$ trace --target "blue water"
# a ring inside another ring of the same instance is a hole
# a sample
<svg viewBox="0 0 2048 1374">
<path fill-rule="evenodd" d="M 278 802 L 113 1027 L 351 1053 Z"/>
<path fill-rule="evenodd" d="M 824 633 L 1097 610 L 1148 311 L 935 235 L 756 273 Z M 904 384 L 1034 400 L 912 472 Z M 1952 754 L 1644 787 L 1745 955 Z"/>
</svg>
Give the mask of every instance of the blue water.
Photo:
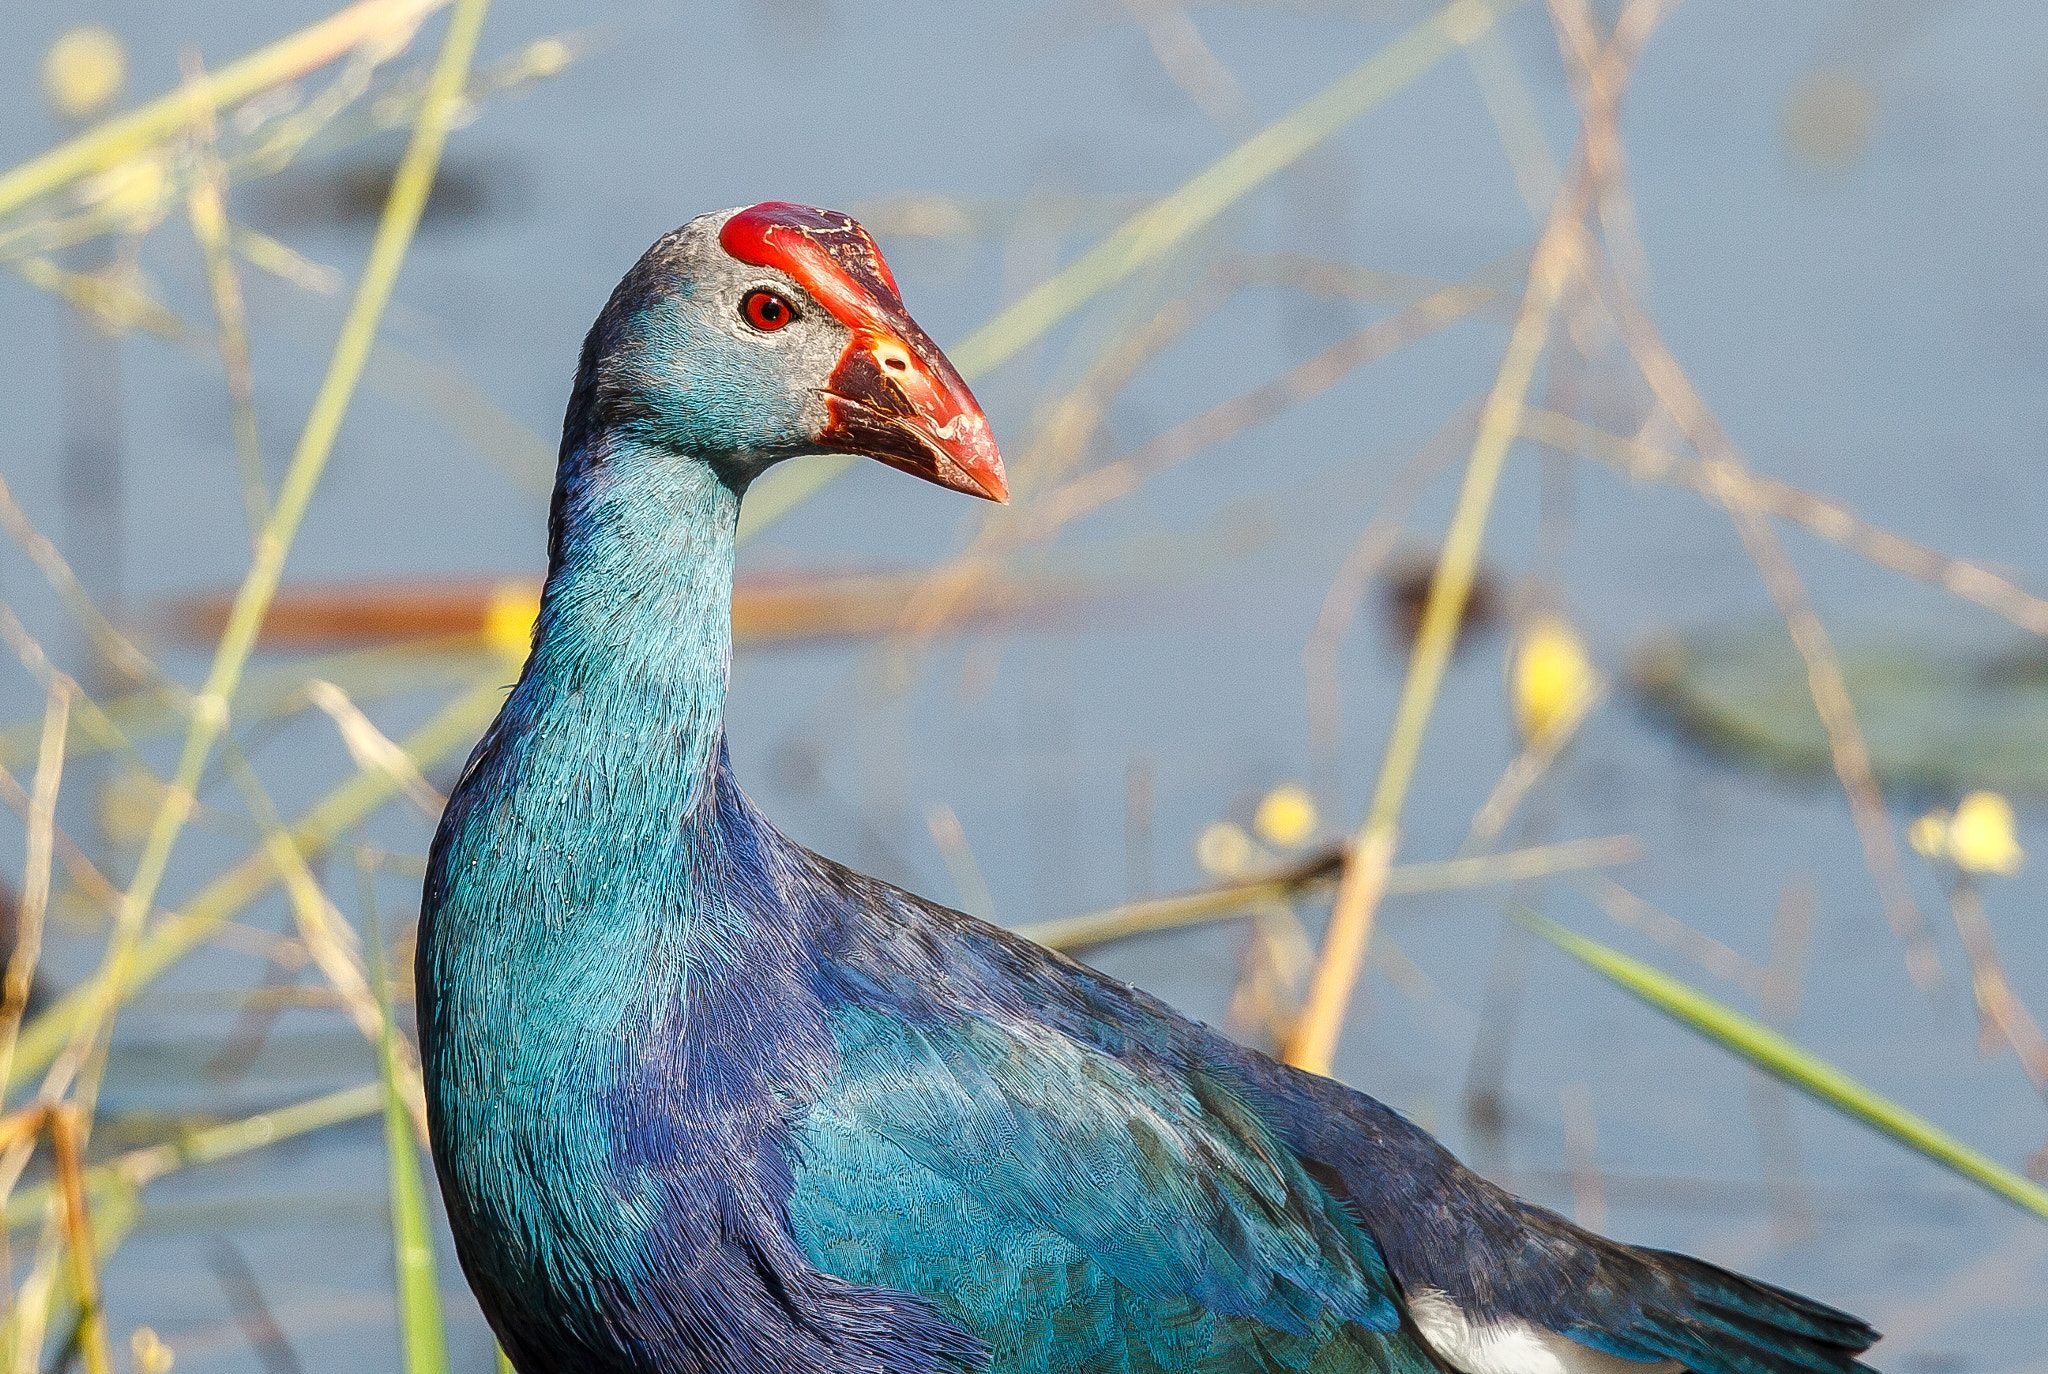
<svg viewBox="0 0 2048 1374">
<path fill-rule="evenodd" d="M 1673 348 L 1750 461 L 1922 542 L 2041 583 L 2044 399 L 2048 15 L 2033 5 L 1891 0 L 1799 6 L 1692 0 L 1656 35 L 1629 96 L 1626 130 L 1656 314 Z M 730 717 L 737 769 L 774 818 L 804 841 L 950 901 L 960 898 L 924 823 L 933 802 L 954 807 L 1007 923 L 1104 907 L 1126 895 L 1125 776 L 1135 757 L 1157 774 L 1155 885 L 1197 884 L 1192 837 L 1279 781 L 1311 773 L 1300 656 L 1332 572 L 1397 470 L 1494 373 L 1506 329 L 1493 318 L 1455 325 L 1069 529 L 1061 546 L 1113 565 L 1121 540 L 1176 535 L 1194 569 L 1028 635 L 940 647 L 898 681 L 887 656 L 841 645 L 741 658 Z M 910 192 L 993 198 L 1164 193 L 1228 148 L 1114 2 L 933 6 L 805 0 L 669 7 L 498 0 L 483 59 L 575 25 L 587 49 L 568 73 L 486 109 L 449 152 L 489 193 L 477 214 L 428 223 L 406 268 L 386 338 L 465 377 L 551 447 L 580 335 L 619 274 L 658 233 L 702 210 L 771 197 L 845 206 Z M 1536 1199 L 1571 1211 L 1562 1094 L 1586 1085 L 1612 1233 L 1694 1251 L 1856 1310 L 1890 1333 L 1880 1363 L 1913 1374 L 2048 1372 L 2048 1228 L 1814 1106 L 1789 1108 L 1815 1226 L 1798 1240 L 1774 1232 L 1747 1072 L 1550 953 L 1534 953 L 1507 1080 L 1509 1127 L 1497 1151 L 1467 1133 L 1459 1098 L 1500 917 L 1496 893 L 1390 903 L 1382 930 L 1429 980 L 1420 1000 L 1374 976 L 1347 1028 L 1338 1074 L 1407 1110 Z M 1820 893 L 1798 1039 L 2014 1166 L 2048 1139 L 2048 1116 L 2009 1055 L 1982 1058 L 1940 885 L 1909 855 L 1916 896 L 1934 922 L 1953 990 L 1936 1002 L 1911 987 L 1840 798 L 1700 758 L 1613 698 L 1529 808 L 1550 837 L 1637 833 L 1648 857 L 1618 877 L 1644 898 L 1761 962 L 1781 891 L 1804 875 Z M 258 1368 L 206 1264 L 213 1234 L 238 1244 L 305 1369 L 352 1369 L 396 1358 L 380 1128 L 367 1122 L 165 1180 L 107 1278 L 116 1339 L 147 1323 L 195 1370 Z M 1430 73 L 1221 226 L 1221 244 L 1328 254 L 1383 270 L 1458 279 L 1526 246 L 1535 232 L 1469 68 L 1457 59 Z M 291 561 L 291 579 L 538 571 L 545 494 L 375 385 L 360 396 Z M 129 596 L 139 630 L 191 681 L 205 666 L 150 610 L 168 595 L 232 585 L 246 559 L 221 380 L 203 329 L 187 345 L 125 342 Z M 1695 498 L 1583 466 L 1561 595 L 1610 675 L 1658 628 L 1759 620 L 1771 606 L 1725 519 Z M 129 1019 L 107 1106 L 236 1114 L 363 1081 L 371 1062 L 338 1015 L 292 1012 L 250 1074 L 224 1085 L 200 1074 L 226 1018 L 168 994 L 248 986 L 261 965 L 217 949 L 190 961 Z M 319 4 L 63 4 L 0 20 L 0 161 L 11 165 L 57 137 L 35 94 L 34 63 L 55 31 L 89 13 L 127 38 L 139 95 L 166 90 L 188 45 L 215 65 L 322 12 Z M 1129 447 L 1323 346 L 1376 311 L 1251 292 L 1150 368 L 1113 410 L 1104 448 Z M 1261 119 L 1275 117 L 1391 39 L 1420 3 L 1301 3 L 1193 8 L 1191 17 Z M 878 467 L 846 477 L 743 553 L 753 567 L 933 562 L 961 546 L 981 512 Z M 1448 680 L 1408 810 L 1404 857 L 1447 858 L 1513 749 L 1496 638 L 1463 655 Z M 10 277 L 0 287 L 0 471 L 35 517 L 58 528 L 55 305 Z M 886 244 L 913 310 L 940 342 L 956 341 L 1086 239 Z M 2017 634 L 1990 615 L 1787 530 L 1786 542 L 1824 615 L 1996 647 Z M 265 450 L 280 472 L 342 307 L 253 275 L 248 282 Z M 1245 933 L 1234 925 L 1099 949 L 1094 961 L 1213 1021 L 1225 1017 Z M 367 225 L 305 217 L 319 171 L 396 153 L 389 139 L 236 192 L 235 213 L 349 274 L 363 261 Z M 1400 677 L 1379 624 L 1363 618 L 1344 653 L 1343 825 L 1369 791 Z M 1796 84 L 1819 69 L 1845 70 L 1875 97 L 1870 140 L 1846 166 L 1819 169 L 1788 151 L 1783 115 Z M 1108 310 L 976 386 L 1013 455 Z M 1985 892 L 2016 991 L 2048 1012 L 2048 883 L 2039 865 Z M 1504 27 L 1559 161 L 1574 131 L 1561 65 L 1540 7 Z M 259 756 L 286 811 L 310 801 L 350 766 L 326 728 L 302 724 Z M 1510 576 L 1534 556 L 1539 486 L 1534 453 L 1519 451 L 1500 493 L 1488 551 Z M 175 218 L 142 255 L 165 301 L 193 322 L 208 317 L 196 254 Z M 1538 897 L 1549 914 L 1752 1005 L 1556 885 Z M 245 848 L 241 837 L 194 828 L 165 893 L 173 902 Z M 444 1249 L 453 1352 L 462 1369 L 487 1369 L 488 1338 Z M 23 559 L 7 554 L 0 585 L 30 625 L 64 646 L 61 618 Z M 394 807 L 370 841 L 418 854 L 430 824 Z M 76 976 L 97 949 L 85 927 L 59 925 L 51 965 Z M 1270 536 L 1238 556 L 1203 531 L 1235 517 L 1264 521 Z M 1443 527 L 1455 484 L 1441 480 L 1415 517 L 1420 541 Z M 382 886 L 386 920 L 402 923 L 414 897 L 398 879 Z M 377 709 L 395 732 L 432 706 L 422 698 Z M 33 712 L 39 696 L 9 668 L 10 716 Z M 2023 815 L 2021 841 L 2048 855 L 2048 827 Z M 353 913 L 353 874 L 336 862 L 329 886 Z M 267 930 L 288 922 L 275 900 L 246 917 Z"/>
</svg>

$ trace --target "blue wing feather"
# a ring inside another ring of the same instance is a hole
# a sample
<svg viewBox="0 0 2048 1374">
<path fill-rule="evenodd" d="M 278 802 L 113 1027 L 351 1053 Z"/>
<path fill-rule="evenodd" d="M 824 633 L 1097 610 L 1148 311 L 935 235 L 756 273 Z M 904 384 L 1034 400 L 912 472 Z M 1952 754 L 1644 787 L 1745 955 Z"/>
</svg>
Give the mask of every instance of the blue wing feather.
<svg viewBox="0 0 2048 1374">
<path fill-rule="evenodd" d="M 1472 1175 L 1428 1135 L 1383 1105 L 1342 1085 L 1277 1065 L 1084 966 L 872 880 L 826 865 L 864 919 L 858 937 L 833 952 L 835 1028 L 845 1069 L 832 1093 L 836 1110 L 923 1170 L 974 1197 L 985 1233 L 960 1233 L 965 1245 L 1021 1245 L 1007 1228 L 1038 1229 L 1073 1247 L 1092 1275 L 1152 1303 L 1191 1300 L 1215 1321 L 1241 1325 L 1228 1345 L 1255 1368 L 1307 1369 L 1330 1320 L 1385 1347 L 1361 1368 L 1438 1368 L 1388 1303 L 1425 1288 L 1445 1294 L 1474 1322 L 1522 1321 L 1631 1361 L 1675 1360 L 1697 1374 L 1855 1374 L 1876 1333 L 1854 1317 L 1697 1260 L 1615 1244 Z"/>
<path fill-rule="evenodd" d="M 843 1005 L 833 1017 L 844 1068 L 831 1093 L 841 1109 L 927 1168 L 970 1185 L 987 1207 L 1061 1233 L 1134 1291 L 1161 1298 L 1190 1298 L 1213 1310 L 1300 1332 L 1325 1312 L 1383 1331 L 1399 1325 L 1391 1282 L 1370 1241 L 1220 1079 L 1200 1069 L 1176 1081 L 1068 1039 L 1049 1027 L 963 1018 L 954 1024 L 920 1025 L 869 1009 Z"/>
<path fill-rule="evenodd" d="M 1440 1367 L 1402 1319 L 1395 1284 L 1369 1234 L 1305 1169 L 1251 1102 L 1231 1065 L 1176 1053 L 1180 1022 L 1128 1026 L 1100 1018 L 1076 1036 L 1025 1006 L 963 994 L 983 957 L 1001 953 L 973 937 L 957 945 L 923 921 L 909 920 L 865 930 L 822 967 L 840 1070 L 810 1105 L 793 1135 L 790 1232 L 819 1268 L 849 1282 L 929 1296 L 990 1345 L 993 1370 L 1240 1374 L 1318 1370 L 1434 1374 Z M 885 908 L 915 900 L 850 874 L 833 874 Z"/>
<path fill-rule="evenodd" d="M 798 1152 L 797 1184 L 789 1199 L 790 1232 L 819 1268 L 851 1283 L 924 1295 L 987 1344 L 990 1370 L 1054 1374 L 1305 1374 L 1309 1370 L 1354 1371 L 1358 1374 L 1438 1374 L 1439 1368 L 1409 1332 L 1375 1332 L 1326 1312 L 1293 1333 L 1251 1318 L 1224 1316 L 1186 1295 L 1144 1292 L 1124 1282 L 1066 1235 L 988 1203 L 970 1185 L 931 1169 L 859 1118 L 822 1105 L 807 1118 Z"/>
</svg>

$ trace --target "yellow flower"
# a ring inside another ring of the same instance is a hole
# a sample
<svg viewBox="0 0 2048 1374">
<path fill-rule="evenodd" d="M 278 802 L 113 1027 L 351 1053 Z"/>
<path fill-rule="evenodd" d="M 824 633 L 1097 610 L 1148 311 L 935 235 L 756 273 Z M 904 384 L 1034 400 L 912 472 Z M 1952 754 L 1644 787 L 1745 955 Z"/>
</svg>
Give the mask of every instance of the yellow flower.
<svg viewBox="0 0 2048 1374">
<path fill-rule="evenodd" d="M 2016 838 L 2014 812 L 2005 798 L 1996 792 L 1981 789 L 1968 795 L 1959 804 L 1953 819 L 1946 828 L 1948 853 L 1960 869 L 1970 873 L 2008 875 L 2018 872 L 2025 862 L 2025 855 Z"/>
<path fill-rule="evenodd" d="M 175 1353 L 151 1327 L 143 1326 L 135 1329 L 131 1336 L 130 1345 L 134 1368 L 138 1374 L 168 1374 L 175 1364 Z"/>
<path fill-rule="evenodd" d="M 1598 679 L 1586 653 L 1584 643 L 1570 622 L 1557 615 L 1542 615 L 1530 622 L 1518 636 L 1511 652 L 1510 687 L 1516 721 L 1526 742 L 1533 743 L 1574 721 L 1598 686 Z"/>
<path fill-rule="evenodd" d="M 1253 839 L 1239 826 L 1230 821 L 1217 821 L 1204 828 L 1197 839 L 1196 856 L 1201 867 L 1214 878 L 1231 878 L 1240 876 L 1250 868 L 1254 855 Z"/>
<path fill-rule="evenodd" d="M 1944 857 L 1948 854 L 1950 815 L 1949 811 L 1936 809 L 1917 818 L 1908 829 L 1907 838 L 1912 848 L 1923 857 L 1932 860 Z"/>
<path fill-rule="evenodd" d="M 531 647 L 533 630 L 539 611 L 539 589 L 525 582 L 508 582 L 494 588 L 485 608 L 481 633 L 487 644 L 510 656 L 524 656 Z"/>
<path fill-rule="evenodd" d="M 43 89 L 52 108 L 63 118 L 79 122 L 92 117 L 118 96 L 126 81 L 126 55 L 119 37 L 103 26 L 90 24 L 74 27 L 60 35 L 45 56 L 42 66 Z"/>
<path fill-rule="evenodd" d="M 1274 788 L 1261 801 L 1254 816 L 1253 829 L 1260 839 L 1279 848 L 1294 849 L 1307 842 L 1316 832 L 1320 820 L 1314 798 L 1306 788 L 1297 783 L 1286 783 Z"/>
<path fill-rule="evenodd" d="M 549 37 L 534 41 L 522 53 L 518 68 L 521 75 L 542 78 L 558 75 L 568 67 L 577 55 L 570 43 L 559 37 Z"/>
</svg>

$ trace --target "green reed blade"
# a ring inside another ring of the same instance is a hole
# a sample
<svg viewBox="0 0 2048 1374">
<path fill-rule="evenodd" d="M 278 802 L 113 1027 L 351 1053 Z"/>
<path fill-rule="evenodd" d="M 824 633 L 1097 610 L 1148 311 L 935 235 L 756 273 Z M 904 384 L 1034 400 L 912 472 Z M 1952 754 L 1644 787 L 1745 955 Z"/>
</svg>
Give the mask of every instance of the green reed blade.
<svg viewBox="0 0 2048 1374">
<path fill-rule="evenodd" d="M 382 42 L 417 25 L 451 0 L 363 0 L 221 68 L 207 82 L 206 97 L 215 109 L 225 109 L 263 91 L 280 86 L 341 57 L 367 42 Z M 182 133 L 191 122 L 190 95 L 182 85 L 130 112 L 111 118 L 65 143 L 0 174 L 0 215 L 8 214 L 35 199 Z"/>
<path fill-rule="evenodd" d="M 410 1113 L 401 1094 L 390 989 L 383 939 L 371 882 L 366 871 L 363 882 L 368 963 L 384 1023 L 378 1049 L 389 1172 L 390 1203 L 405 1374 L 446 1374 L 449 1368 L 435 1259 L 434 1232 Z"/>
<path fill-rule="evenodd" d="M 2048 1220 L 2048 1191 L 1867 1087 L 1770 1028 L 1657 969 L 1598 942 L 1571 931 L 1519 904 L 1509 907 L 1516 921 L 1634 996 L 1825 1105 L 1884 1134 L 2024 1210 Z"/>
</svg>

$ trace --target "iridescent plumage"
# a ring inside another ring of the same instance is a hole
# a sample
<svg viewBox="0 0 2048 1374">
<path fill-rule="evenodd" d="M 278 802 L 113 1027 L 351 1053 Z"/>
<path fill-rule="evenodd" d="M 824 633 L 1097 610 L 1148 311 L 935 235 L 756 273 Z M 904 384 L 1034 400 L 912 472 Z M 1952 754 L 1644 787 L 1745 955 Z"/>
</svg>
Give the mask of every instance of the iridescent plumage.
<svg viewBox="0 0 2048 1374">
<path fill-rule="evenodd" d="M 1002 496 L 1002 469 L 974 398 L 901 308 L 885 266 L 820 277 L 867 239 L 844 216 L 768 205 L 721 242 L 731 211 L 668 235 L 627 275 L 588 337 L 565 425 L 545 593 L 530 663 L 454 791 L 431 858 L 417 961 L 421 1038 L 437 1166 L 465 1273 L 521 1374 L 576 1370 L 807 1374 L 811 1371 L 1226 1374 L 1255 1371 L 1546 1374 L 1687 1367 L 1701 1374 L 1846 1374 L 1875 1334 L 1850 1316 L 1691 1259 L 1608 1243 L 1471 1175 L 1420 1130 L 1363 1094 L 1275 1064 L 1080 964 L 818 857 L 781 836 L 747 801 L 727 766 L 723 733 L 735 530 L 746 484 L 773 461 L 824 446 L 865 452 L 960 489 Z M 794 318 L 745 304 L 772 290 Z M 809 234 L 795 252 L 749 246 Z"/>
</svg>

